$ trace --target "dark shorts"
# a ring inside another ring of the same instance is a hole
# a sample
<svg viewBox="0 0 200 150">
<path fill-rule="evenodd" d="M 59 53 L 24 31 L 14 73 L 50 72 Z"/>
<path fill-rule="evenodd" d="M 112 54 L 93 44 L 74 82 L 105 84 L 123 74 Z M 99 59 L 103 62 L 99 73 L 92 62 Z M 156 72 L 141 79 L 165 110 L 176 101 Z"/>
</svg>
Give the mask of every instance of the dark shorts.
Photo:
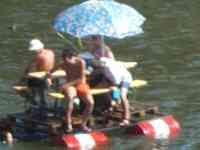
<svg viewBox="0 0 200 150">
<path fill-rule="evenodd" d="M 46 79 L 44 77 L 44 79 L 30 78 L 28 79 L 27 80 L 27 85 L 32 88 L 39 88 L 44 89 L 48 88 L 48 84 Z"/>
</svg>

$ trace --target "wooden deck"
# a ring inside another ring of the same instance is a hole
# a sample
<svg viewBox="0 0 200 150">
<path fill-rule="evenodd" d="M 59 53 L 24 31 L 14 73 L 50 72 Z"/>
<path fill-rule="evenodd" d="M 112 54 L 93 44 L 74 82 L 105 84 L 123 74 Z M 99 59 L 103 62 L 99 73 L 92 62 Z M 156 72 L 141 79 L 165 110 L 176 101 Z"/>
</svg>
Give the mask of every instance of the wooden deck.
<svg viewBox="0 0 200 150">
<path fill-rule="evenodd" d="M 40 113 L 44 113 L 36 110 L 35 112 L 30 112 L 26 114 L 17 115 L 15 116 L 17 121 L 17 122 L 21 122 L 22 126 L 22 128 L 30 128 L 30 129 L 34 128 L 34 130 L 39 130 L 42 132 L 48 132 L 54 134 L 62 134 L 64 133 L 63 128 L 63 116 L 56 114 L 52 110 L 46 111 L 46 115 L 41 117 Z M 98 116 L 92 116 L 90 120 L 90 124 L 94 130 L 101 130 L 118 129 L 122 127 L 119 127 L 119 122 L 122 117 L 123 112 L 120 106 L 115 106 L 112 111 L 102 112 L 102 114 Z M 150 116 L 152 118 L 159 115 L 159 110 L 158 106 L 150 104 L 142 104 L 138 102 L 134 104 L 134 109 L 132 106 L 131 111 L 131 124 L 133 124 L 139 121 L 147 119 Z M 81 122 L 82 115 L 75 114 L 72 118 L 73 122 L 73 125 L 75 129 L 75 132 L 79 132 L 79 129 Z"/>
</svg>

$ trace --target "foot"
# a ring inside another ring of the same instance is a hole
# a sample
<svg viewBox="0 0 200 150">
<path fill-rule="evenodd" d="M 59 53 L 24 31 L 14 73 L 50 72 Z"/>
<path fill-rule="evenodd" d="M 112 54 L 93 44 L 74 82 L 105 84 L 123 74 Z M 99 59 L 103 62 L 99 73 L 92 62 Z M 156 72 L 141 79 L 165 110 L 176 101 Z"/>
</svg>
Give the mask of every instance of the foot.
<svg viewBox="0 0 200 150">
<path fill-rule="evenodd" d="M 119 125 L 123 127 L 125 126 L 129 126 L 130 124 L 129 120 L 125 119 L 121 122 L 120 123 Z"/>
<path fill-rule="evenodd" d="M 73 130 L 72 126 L 66 126 L 68 125 L 64 126 L 64 132 L 68 134 L 73 132 Z"/>
<path fill-rule="evenodd" d="M 67 134 L 74 132 L 73 131 L 73 129 L 71 128 L 65 128 L 64 132 Z"/>
<path fill-rule="evenodd" d="M 82 126 L 81 129 L 83 131 L 87 133 L 92 131 L 92 129 L 86 126 Z"/>
<path fill-rule="evenodd" d="M 113 126 L 113 121 L 112 120 L 108 120 L 105 126 L 105 127 L 109 128 Z"/>
</svg>

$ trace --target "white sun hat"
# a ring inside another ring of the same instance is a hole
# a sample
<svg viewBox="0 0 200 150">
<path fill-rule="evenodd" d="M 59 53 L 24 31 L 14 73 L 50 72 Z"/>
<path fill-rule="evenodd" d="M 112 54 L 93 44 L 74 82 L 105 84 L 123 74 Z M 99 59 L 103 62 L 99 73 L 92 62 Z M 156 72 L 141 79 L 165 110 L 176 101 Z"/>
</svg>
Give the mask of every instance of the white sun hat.
<svg viewBox="0 0 200 150">
<path fill-rule="evenodd" d="M 44 48 L 44 44 L 38 39 L 32 39 L 29 43 L 29 50 L 32 51 L 36 51 L 40 49 Z"/>
</svg>

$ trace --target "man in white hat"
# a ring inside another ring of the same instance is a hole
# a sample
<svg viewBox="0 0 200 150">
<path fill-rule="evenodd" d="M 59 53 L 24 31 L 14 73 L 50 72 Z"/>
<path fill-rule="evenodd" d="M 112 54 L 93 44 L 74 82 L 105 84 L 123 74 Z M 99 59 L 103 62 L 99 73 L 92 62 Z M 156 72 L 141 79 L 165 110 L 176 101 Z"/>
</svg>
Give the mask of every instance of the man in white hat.
<svg viewBox="0 0 200 150">
<path fill-rule="evenodd" d="M 34 67 L 35 71 L 47 71 L 47 72 L 51 70 L 52 68 L 53 70 L 55 58 L 54 53 L 53 51 L 49 49 L 45 49 L 44 46 L 44 44 L 38 39 L 32 39 L 29 44 L 29 50 L 31 51 L 35 51 L 36 53 L 36 55 L 33 61 L 28 66 L 26 70 L 26 72 L 29 72 Z"/>
<path fill-rule="evenodd" d="M 31 71 L 32 72 L 42 71 L 49 72 L 53 69 L 55 60 L 55 56 L 54 52 L 50 49 L 46 49 L 44 48 L 44 44 L 38 39 L 32 39 L 29 44 L 29 50 L 32 51 L 36 52 L 36 54 L 34 58 L 30 63 L 25 70 L 25 74 L 27 74 Z M 47 89 L 47 84 L 46 79 L 40 79 L 32 78 L 28 78 L 28 85 L 32 90 L 32 97 L 31 95 L 32 103 L 35 104 L 36 104 L 36 99 L 35 101 L 36 94 L 39 94 L 40 98 L 40 105 L 46 105 L 45 98 L 45 89 Z"/>
</svg>

